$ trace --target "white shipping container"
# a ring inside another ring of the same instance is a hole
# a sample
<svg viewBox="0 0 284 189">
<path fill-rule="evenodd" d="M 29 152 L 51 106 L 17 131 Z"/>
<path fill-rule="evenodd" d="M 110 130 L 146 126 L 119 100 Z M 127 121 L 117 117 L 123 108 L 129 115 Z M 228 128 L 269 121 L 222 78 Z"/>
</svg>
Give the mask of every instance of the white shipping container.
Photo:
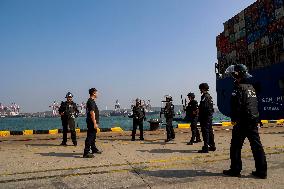
<svg viewBox="0 0 284 189">
<path fill-rule="evenodd" d="M 252 53 L 254 50 L 254 42 L 253 42 L 249 44 L 248 47 L 249 52 Z"/>
<path fill-rule="evenodd" d="M 217 51 L 217 57 L 218 59 L 221 58 L 221 54 L 222 55 L 220 51 Z"/>
<path fill-rule="evenodd" d="M 225 37 L 228 37 L 229 35 L 229 30 L 227 28 L 224 32 Z"/>
<path fill-rule="evenodd" d="M 267 36 L 263 36 L 265 37 L 261 38 L 261 45 L 264 46 L 268 46 L 269 44 L 269 37 Z"/>
<path fill-rule="evenodd" d="M 284 7 L 282 7 L 275 10 L 275 17 L 277 20 L 283 17 L 284 15 Z"/>
<path fill-rule="evenodd" d="M 237 40 L 241 38 L 240 36 L 240 32 L 236 32 L 235 35 L 235 40 Z"/>
<path fill-rule="evenodd" d="M 234 33 L 240 32 L 239 31 L 240 29 L 239 24 L 240 23 L 236 23 L 235 25 L 234 23 Z"/>
<path fill-rule="evenodd" d="M 245 11 L 244 10 L 240 12 L 238 16 L 239 16 L 239 20 L 241 21 L 245 19 Z"/>
<path fill-rule="evenodd" d="M 239 26 L 240 30 L 244 28 L 245 28 L 245 20 L 243 20 L 239 22 Z"/>
</svg>

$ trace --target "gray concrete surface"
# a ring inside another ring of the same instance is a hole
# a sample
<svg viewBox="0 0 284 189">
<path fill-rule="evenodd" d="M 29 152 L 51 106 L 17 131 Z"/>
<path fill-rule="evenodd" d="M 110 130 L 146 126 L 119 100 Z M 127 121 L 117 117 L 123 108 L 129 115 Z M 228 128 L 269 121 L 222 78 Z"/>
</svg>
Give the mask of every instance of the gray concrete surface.
<svg viewBox="0 0 284 189">
<path fill-rule="evenodd" d="M 145 134 L 145 141 L 130 141 L 130 132 L 114 133 L 98 133 L 97 146 L 104 151 L 102 154 L 98 155 L 91 159 L 83 159 L 82 155 L 86 133 L 80 133 L 78 136 L 78 147 L 72 146 L 71 140 L 68 141 L 70 145 L 66 147 L 59 146 L 61 139 L 61 135 L 42 135 L 20 136 L 0 137 L 0 188 L 6 189 L 13 188 L 91 188 L 155 188 L 159 189 L 176 188 L 277 188 L 284 188 L 284 126 L 270 124 L 260 129 L 261 139 L 266 151 L 268 164 L 268 179 L 264 180 L 255 178 L 250 175 L 251 171 L 254 170 L 254 162 L 248 141 L 246 140 L 242 151 L 243 163 L 242 178 L 234 178 L 225 176 L 221 174 L 223 169 L 228 169 L 230 164 L 229 156 L 229 152 L 231 133 L 230 127 L 214 127 L 217 147 L 217 151 L 206 154 L 200 154 L 196 151 L 202 148 L 202 142 L 191 146 L 185 145 L 190 137 L 190 129 L 176 129 L 176 139 L 171 143 L 164 143 L 165 131 L 161 130 L 153 132 L 147 131 Z"/>
</svg>

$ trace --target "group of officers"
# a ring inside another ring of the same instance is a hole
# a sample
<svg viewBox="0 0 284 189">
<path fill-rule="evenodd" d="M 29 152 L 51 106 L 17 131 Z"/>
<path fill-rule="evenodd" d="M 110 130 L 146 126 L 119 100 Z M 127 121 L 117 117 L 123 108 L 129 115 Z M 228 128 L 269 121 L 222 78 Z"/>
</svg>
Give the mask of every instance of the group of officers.
<svg viewBox="0 0 284 189">
<path fill-rule="evenodd" d="M 253 85 L 250 81 L 251 74 L 249 75 L 246 67 L 240 63 L 229 67 L 226 72 L 234 78 L 234 89 L 231 98 L 231 120 L 234 126 L 232 133 L 230 152 L 231 165 L 229 170 L 224 170 L 223 174 L 236 177 L 240 177 L 242 168 L 241 151 L 245 138 L 249 140 L 255 162 L 256 170 L 251 173 L 256 177 L 264 179 L 267 177 L 267 164 L 265 154 L 259 137 L 258 128 L 259 118 L 257 96 Z M 188 97 L 189 101 L 188 105 L 184 108 L 186 113 L 185 121 L 190 123 L 192 133 L 190 141 L 186 144 L 191 145 L 202 141 L 197 126 L 197 122 L 200 122 L 202 137 L 204 143 L 202 149 L 197 152 L 202 153 L 206 153 L 216 150 L 212 125 L 213 114 L 214 112 L 212 96 L 208 93 L 209 89 L 208 83 L 200 83 L 199 88 L 202 95 L 199 105 L 195 98 L 194 93 L 188 93 Z M 98 95 L 96 88 L 90 88 L 89 93 L 90 97 L 87 102 L 86 107 L 87 116 L 86 120 L 88 128 L 83 157 L 88 158 L 94 157 L 94 153 L 102 153 L 95 145 L 96 134 L 99 127 L 99 111 L 95 101 Z M 66 145 L 67 138 L 68 124 L 71 134 L 71 138 L 74 145 L 77 146 L 75 126 L 75 118 L 79 112 L 76 105 L 72 100 L 73 96 L 69 91 L 66 96 L 67 101 L 61 103 L 59 110 L 61 116 L 63 129 L 63 140 L 61 145 Z M 144 140 L 143 131 L 143 123 L 146 119 L 145 112 L 140 100 L 136 98 L 136 103 L 132 109 L 133 113 L 129 117 L 133 119 L 132 141 L 135 141 L 136 130 L 139 126 L 140 134 L 140 140 Z M 172 123 L 175 114 L 171 96 L 166 96 L 166 104 L 162 111 L 166 119 L 166 125 L 167 137 L 165 142 L 169 142 L 175 138 L 175 134 Z"/>
</svg>

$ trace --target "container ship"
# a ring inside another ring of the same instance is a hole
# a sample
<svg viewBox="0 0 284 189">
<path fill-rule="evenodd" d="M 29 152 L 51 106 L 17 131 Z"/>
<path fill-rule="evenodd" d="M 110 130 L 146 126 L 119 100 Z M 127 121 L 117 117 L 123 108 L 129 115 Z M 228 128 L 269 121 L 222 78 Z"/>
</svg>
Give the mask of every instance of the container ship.
<svg viewBox="0 0 284 189">
<path fill-rule="evenodd" d="M 232 65 L 241 63 L 247 66 L 249 73 L 253 76 L 252 80 L 258 95 L 260 118 L 269 120 L 284 119 L 284 36 L 284 13 L 283 0 L 258 0 L 224 23 L 224 31 L 216 37 L 217 55 L 218 62 L 215 65 L 216 79 L 217 105 L 220 112 L 227 116 L 230 116 L 230 99 L 233 88 L 233 80 L 225 72 L 226 68 Z"/>
</svg>

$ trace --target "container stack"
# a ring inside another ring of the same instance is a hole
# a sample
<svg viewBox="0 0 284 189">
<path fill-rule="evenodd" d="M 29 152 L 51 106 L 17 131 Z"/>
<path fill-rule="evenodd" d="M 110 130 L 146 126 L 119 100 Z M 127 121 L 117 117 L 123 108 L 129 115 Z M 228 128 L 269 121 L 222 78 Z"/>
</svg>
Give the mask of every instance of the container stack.
<svg viewBox="0 0 284 189">
<path fill-rule="evenodd" d="M 283 51 L 284 20 L 284 0 L 258 0 L 235 16 L 224 23 L 224 31 L 217 36 L 216 40 L 218 64 L 218 71 L 221 75 L 229 65 L 239 63 L 246 64 L 249 69 L 265 66 L 276 63 L 275 55 L 270 54 L 279 50 Z M 282 48 L 280 50 L 277 45 Z M 278 49 L 275 50 L 276 45 Z"/>
</svg>

